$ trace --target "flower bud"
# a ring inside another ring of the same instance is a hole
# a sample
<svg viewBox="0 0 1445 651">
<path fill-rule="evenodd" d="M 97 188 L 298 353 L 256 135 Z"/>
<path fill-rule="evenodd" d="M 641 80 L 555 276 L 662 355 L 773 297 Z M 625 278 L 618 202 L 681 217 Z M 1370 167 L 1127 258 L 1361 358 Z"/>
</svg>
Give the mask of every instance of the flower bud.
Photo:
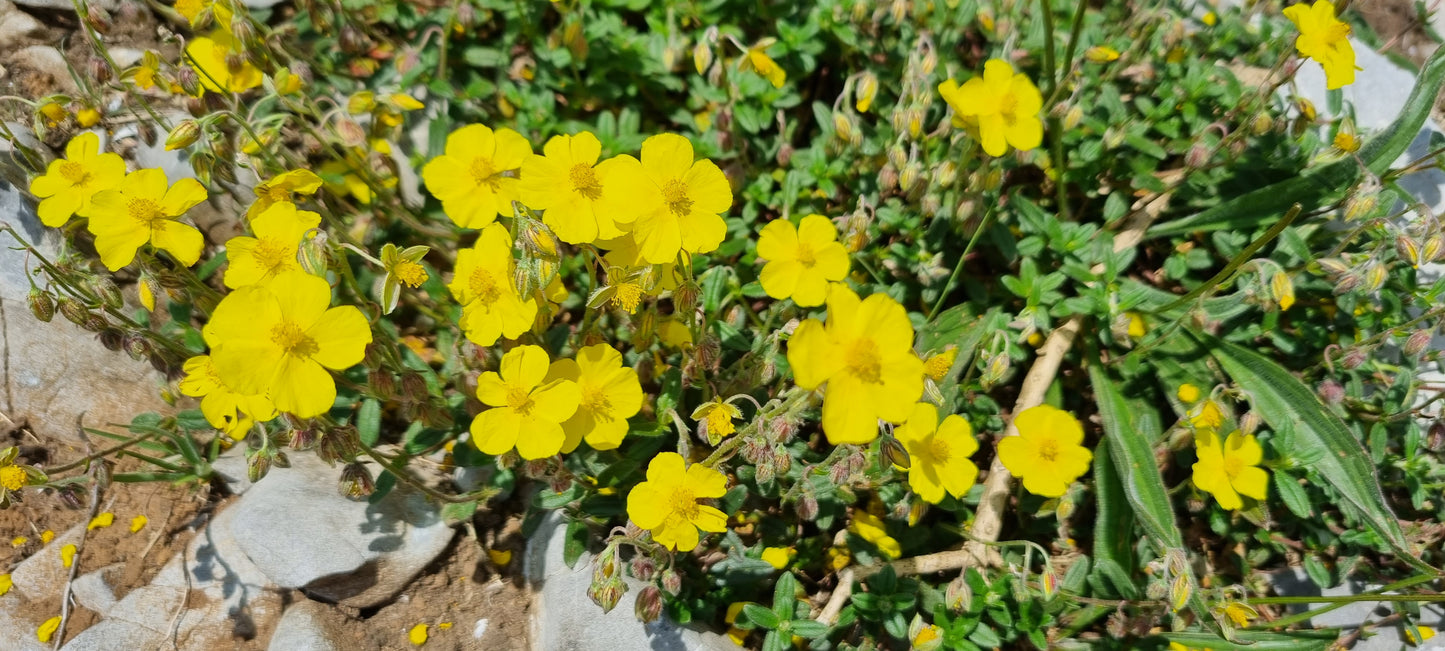
<svg viewBox="0 0 1445 651">
<path fill-rule="evenodd" d="M 1190 168 L 1197 169 L 1205 167 L 1209 162 L 1211 154 L 1211 150 L 1203 141 L 1196 141 L 1187 152 L 1185 156 L 1185 164 Z"/>
<path fill-rule="evenodd" d="M 870 71 L 865 71 L 858 81 L 855 91 L 855 108 L 861 113 L 867 113 L 877 94 L 879 87 L 879 82 L 877 76 Z"/>
<path fill-rule="evenodd" d="M 911 468 L 911 458 L 903 444 L 892 436 L 884 436 L 881 441 L 880 450 L 884 459 L 891 465 L 901 470 L 907 470 Z"/>
<path fill-rule="evenodd" d="M 124 307 L 124 298 L 116 283 L 107 276 L 95 276 L 90 279 L 88 288 L 99 298 L 104 305 L 112 309 L 118 310 Z"/>
<path fill-rule="evenodd" d="M 1373 261 L 1367 266 L 1363 280 L 1364 284 L 1362 288 L 1366 293 L 1372 293 L 1380 290 L 1388 277 L 1387 271 L 1384 265 Z"/>
<path fill-rule="evenodd" d="M 1293 285 L 1288 275 L 1282 271 L 1277 270 L 1272 274 L 1269 285 L 1271 297 L 1279 307 L 1281 311 L 1287 311 L 1295 302 L 1295 295 Z"/>
<path fill-rule="evenodd" d="M 58 307 L 59 311 L 66 319 L 79 326 L 84 326 L 90 315 L 89 310 L 79 302 L 69 297 L 62 296 L 58 302 Z"/>
<path fill-rule="evenodd" d="M 770 455 L 760 458 L 755 465 L 755 481 L 761 486 L 766 486 L 772 483 L 776 475 L 776 470 Z"/>
<path fill-rule="evenodd" d="M 329 266 L 329 238 L 324 230 L 315 229 L 307 236 L 302 238 L 297 255 L 297 259 L 303 270 L 312 275 L 324 277 Z"/>
<path fill-rule="evenodd" d="M 124 332 L 117 328 L 102 327 L 99 331 L 99 340 L 104 347 L 108 350 L 115 351 L 120 351 L 124 343 Z"/>
<path fill-rule="evenodd" d="M 1347 351 L 1340 361 L 1341 367 L 1347 370 L 1352 370 L 1361 366 L 1368 358 L 1368 351 L 1361 347 L 1356 347 Z"/>
<path fill-rule="evenodd" d="M 1011 363 L 1009 356 L 1005 352 L 994 356 L 989 362 L 980 380 L 984 387 L 991 387 L 996 385 L 1004 379 L 1010 369 Z"/>
<path fill-rule="evenodd" d="M 842 111 L 838 111 L 833 113 L 833 120 L 835 129 L 835 133 L 840 141 L 847 142 L 851 142 L 853 132 L 856 128 L 852 119 L 849 115 Z"/>
<path fill-rule="evenodd" d="M 198 180 L 204 185 L 210 185 L 212 180 L 212 172 L 214 168 L 215 156 L 209 152 L 205 151 L 200 151 L 192 154 L 189 159 L 189 163 Z"/>
<path fill-rule="evenodd" d="M 647 585 L 639 593 L 635 602 L 635 614 L 638 620 L 646 624 L 655 621 L 660 617 L 663 605 L 661 592 L 656 585 Z"/>
<path fill-rule="evenodd" d="M 364 128 L 354 120 L 344 117 L 338 117 L 334 128 L 342 144 L 348 147 L 359 147 L 367 143 L 367 134 Z"/>
<path fill-rule="evenodd" d="M 1360 276 L 1355 273 L 1348 273 L 1335 279 L 1335 285 L 1333 289 L 1333 293 L 1338 296 L 1348 293 L 1356 289 L 1360 282 Z"/>
<path fill-rule="evenodd" d="M 1239 423 L 1239 430 L 1243 436 L 1253 436 L 1258 430 L 1262 420 L 1260 416 L 1254 411 L 1250 411 L 1241 416 Z"/>
<path fill-rule="evenodd" d="M 169 134 L 165 142 L 165 151 L 171 151 L 187 147 L 198 141 L 201 135 L 201 127 L 195 119 L 184 119 Z"/>
<path fill-rule="evenodd" d="M 354 460 L 360 452 L 360 442 L 358 433 L 353 425 L 335 427 L 320 431 L 316 449 L 318 457 L 329 464 L 338 462 L 348 463 Z"/>
<path fill-rule="evenodd" d="M 949 583 L 944 593 L 944 603 L 947 608 L 955 612 L 961 612 L 969 605 L 973 597 L 972 590 L 963 576 L 959 576 Z"/>
<path fill-rule="evenodd" d="M 290 430 L 290 437 L 287 443 L 288 447 L 294 450 L 304 451 L 312 449 L 319 442 L 319 431 L 314 427 L 303 427 Z"/>
<path fill-rule="evenodd" d="M 202 88 L 198 72 L 190 66 L 179 67 L 176 73 L 176 80 L 185 94 L 193 98 L 200 96 Z M 189 112 L 193 115 L 197 115 L 197 111 L 191 109 Z M 188 110 L 190 106 L 188 102 Z M 203 109 L 201 114 L 204 114 Z"/>
<path fill-rule="evenodd" d="M 1425 447 L 1429 450 L 1436 453 L 1445 452 L 1445 423 L 1437 419 L 1429 428 L 1426 435 L 1424 443 Z"/>
<path fill-rule="evenodd" d="M 1420 245 L 1413 239 L 1404 234 L 1401 234 L 1396 237 L 1395 243 L 1397 252 L 1400 258 L 1417 268 L 1420 266 Z"/>
<path fill-rule="evenodd" d="M 886 191 L 897 187 L 899 180 L 899 175 L 896 167 L 889 163 L 884 166 L 879 172 L 878 181 L 881 190 Z"/>
<path fill-rule="evenodd" d="M 679 593 L 682 586 L 682 577 L 671 567 L 662 573 L 660 585 L 669 595 L 675 596 Z"/>
<path fill-rule="evenodd" d="M 818 502 L 814 496 L 810 494 L 805 494 L 799 499 L 795 508 L 798 517 L 805 521 L 811 521 L 815 520 L 818 514 L 819 508 Z"/>
<path fill-rule="evenodd" d="M 673 302 L 678 315 L 687 322 L 691 321 L 698 306 L 701 293 L 701 289 L 696 281 L 689 279 L 680 284 L 673 291 Z"/>
<path fill-rule="evenodd" d="M 656 573 L 656 562 L 651 556 L 644 554 L 636 554 L 630 563 L 630 567 L 632 575 L 639 580 L 646 582 L 651 580 Z"/>
<path fill-rule="evenodd" d="M 1417 330 L 1410 334 L 1403 345 L 1402 350 L 1406 356 L 1413 358 L 1421 354 L 1429 344 L 1432 338 L 1431 330 Z"/>
<path fill-rule="evenodd" d="M 887 150 L 887 155 L 889 163 L 894 167 L 901 170 L 905 168 L 909 162 L 909 157 L 907 152 L 903 146 L 895 144 Z"/>
<path fill-rule="evenodd" d="M 900 189 L 906 193 L 910 193 L 921 186 L 923 181 L 922 174 L 923 170 L 921 164 L 914 162 L 908 162 L 902 169 L 899 179 Z"/>
<path fill-rule="evenodd" d="M 595 582 L 590 586 L 587 592 L 588 597 L 603 610 L 604 614 L 611 611 L 626 591 L 626 586 L 619 578 L 598 584 Z"/>
<path fill-rule="evenodd" d="M 56 311 L 56 303 L 53 297 L 47 292 L 33 287 L 30 291 L 27 297 L 27 302 L 30 309 L 35 318 L 42 322 L 50 322 Z"/>
<path fill-rule="evenodd" d="M 1169 595 L 1172 612 L 1178 612 L 1186 606 L 1192 594 L 1193 587 L 1188 574 L 1180 572 L 1174 579 L 1170 588 Z"/>
<path fill-rule="evenodd" d="M 98 333 L 102 332 L 108 328 L 109 324 L 106 318 L 100 314 L 91 312 L 87 314 L 85 322 L 81 324 L 82 328 L 88 331 Z M 117 345 L 109 348 L 112 350 L 119 350 L 121 346 Z"/>
<path fill-rule="evenodd" d="M 368 383 L 372 389 L 372 394 L 377 398 L 381 400 L 387 400 L 391 398 L 395 395 L 396 384 L 394 375 L 388 370 L 378 368 L 370 371 L 368 375 Z"/>
<path fill-rule="evenodd" d="M 1274 127 L 1274 119 L 1267 113 L 1262 112 L 1255 115 L 1251 122 L 1250 126 L 1252 133 L 1256 136 L 1262 136 L 1270 132 Z"/>
<path fill-rule="evenodd" d="M 141 336 L 135 335 L 131 335 L 124 338 L 122 345 L 123 350 L 135 361 L 141 361 L 147 359 L 150 353 L 151 347 L 147 339 Z"/>
<path fill-rule="evenodd" d="M 1336 258 L 1322 258 L 1317 261 L 1323 270 L 1330 276 L 1337 276 L 1345 274 L 1349 272 L 1351 268 L 1343 260 Z"/>
<path fill-rule="evenodd" d="M 271 467 L 272 457 L 261 450 L 254 449 L 247 452 L 246 456 L 247 462 L 247 477 L 250 482 L 254 483 L 259 481 L 267 475 Z"/>
<path fill-rule="evenodd" d="M 1120 59 L 1120 53 L 1116 50 L 1107 46 L 1094 46 L 1087 49 L 1084 54 L 1085 58 L 1090 62 L 1099 64 L 1112 62 Z"/>
<path fill-rule="evenodd" d="M 1318 384 L 1317 392 L 1323 402 L 1328 405 L 1332 406 L 1340 404 L 1343 400 L 1345 396 L 1345 390 L 1341 385 L 1333 380 L 1327 379 Z"/>
<path fill-rule="evenodd" d="M 934 182 L 941 187 L 946 187 L 950 186 L 956 181 L 958 173 L 958 166 L 951 160 L 947 160 L 936 166 L 933 171 L 932 176 Z"/>
<path fill-rule="evenodd" d="M 353 462 L 345 465 L 339 480 L 338 487 L 340 494 L 349 500 L 358 501 L 365 500 L 375 492 L 375 486 L 373 478 L 369 470 L 361 462 Z"/>
<path fill-rule="evenodd" d="M 706 41 L 699 41 L 694 47 L 692 52 L 694 65 L 697 72 L 700 75 L 704 74 L 713 62 L 714 54 L 711 46 Z"/>
</svg>

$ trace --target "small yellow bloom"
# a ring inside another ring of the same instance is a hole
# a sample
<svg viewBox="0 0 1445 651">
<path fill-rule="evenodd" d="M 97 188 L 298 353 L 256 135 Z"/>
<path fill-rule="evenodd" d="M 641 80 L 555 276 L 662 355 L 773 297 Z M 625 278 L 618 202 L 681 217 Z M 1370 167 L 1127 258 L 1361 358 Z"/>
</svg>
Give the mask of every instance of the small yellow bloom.
<svg viewBox="0 0 1445 651">
<path fill-rule="evenodd" d="M 48 126 L 53 127 L 57 126 L 60 122 L 64 121 L 68 115 L 67 110 L 60 104 L 53 101 L 42 106 L 39 110 L 40 114 L 47 118 Z"/>
<path fill-rule="evenodd" d="M 155 295 L 151 288 L 151 283 L 147 282 L 143 279 L 137 285 L 138 295 L 143 307 L 149 312 L 155 311 L 156 302 Z"/>
<path fill-rule="evenodd" d="M 422 109 L 426 106 L 410 95 L 403 93 L 395 93 L 388 96 L 390 103 L 396 107 L 404 111 L 410 111 Z"/>
<path fill-rule="evenodd" d="M 827 323 L 811 319 L 804 321 L 793 334 L 786 354 L 797 385 L 809 391 L 826 384 L 822 416 L 823 430 L 832 444 L 866 444 L 878 436 L 878 419 L 895 424 L 907 420 L 914 405 L 923 394 L 924 364 L 913 351 L 914 330 L 902 305 L 882 292 L 861 300 L 847 287 L 837 284 L 829 291 Z"/>
<path fill-rule="evenodd" d="M 1127 332 L 1128 336 L 1134 339 L 1142 338 L 1147 333 L 1147 326 L 1140 314 L 1136 312 L 1127 312 L 1128 322 Z"/>
<path fill-rule="evenodd" d="M 921 401 L 915 405 L 909 419 L 895 430 L 895 437 L 905 446 L 910 458 L 908 481 L 910 486 L 924 501 L 934 504 L 941 502 L 945 493 L 961 499 L 977 481 L 978 469 L 969 457 L 979 449 L 970 424 L 961 416 L 949 415 L 939 422 L 937 406 Z"/>
<path fill-rule="evenodd" d="M 1085 56 L 1088 61 L 1095 63 L 1106 63 L 1115 61 L 1120 58 L 1120 52 L 1109 46 L 1094 46 L 1086 49 Z"/>
<path fill-rule="evenodd" d="M 796 555 L 796 550 L 791 547 L 765 547 L 761 554 L 760 558 L 771 565 L 778 570 L 784 570 Z"/>
<path fill-rule="evenodd" d="M 1201 17 L 1201 21 L 1207 26 L 1211 27 L 1216 25 L 1218 21 L 1218 17 L 1216 12 L 1211 11 L 1206 13 Z"/>
<path fill-rule="evenodd" d="M 320 215 L 315 212 L 299 210 L 292 202 L 276 202 L 255 217 L 250 224 L 255 237 L 233 237 L 226 242 L 228 266 L 222 280 L 227 288 L 236 289 L 250 285 L 267 283 L 282 273 L 302 270 L 296 254 L 306 233 L 320 225 Z"/>
<path fill-rule="evenodd" d="M 999 459 L 1012 474 L 1021 478 L 1025 489 L 1034 494 L 1046 497 L 1061 497 L 1076 479 L 1087 472 L 1092 458 L 1092 452 L 1083 446 L 1083 427 L 1072 414 L 1049 405 L 1040 405 L 1027 409 L 1015 416 L 1014 423 L 1020 435 L 1003 438 L 997 445 Z"/>
<path fill-rule="evenodd" d="M 735 623 L 743 608 L 747 602 L 733 602 L 728 607 L 725 613 L 725 623 L 730 625 Z M 734 626 L 730 626 L 727 635 L 735 644 L 742 646 L 747 637 L 749 632 Z"/>
<path fill-rule="evenodd" d="M 408 634 L 408 639 L 413 646 L 423 646 L 428 640 L 428 624 L 418 624 L 411 628 Z"/>
<path fill-rule="evenodd" d="M 976 130 L 985 152 L 992 156 L 1003 156 L 1011 146 L 1021 151 L 1033 150 L 1041 144 L 1043 131 L 1041 118 L 1042 96 L 1031 80 L 1022 73 L 1015 73 L 1013 67 L 1005 60 L 993 59 L 986 62 L 983 75 L 970 79 L 962 85 L 951 79 L 939 84 L 939 92 L 954 111 L 954 126 Z"/>
<path fill-rule="evenodd" d="M 67 544 L 62 547 L 60 552 L 62 563 L 65 568 L 69 568 L 73 565 L 74 559 L 77 552 L 77 546 L 74 544 Z"/>
<path fill-rule="evenodd" d="M 1190 410 L 1189 415 L 1191 424 L 1196 428 L 1213 430 L 1218 428 L 1224 423 L 1224 414 L 1218 403 L 1211 399 Z"/>
<path fill-rule="evenodd" d="M 548 140 L 541 155 L 531 154 L 521 166 L 521 179 L 518 188 L 521 200 L 530 208 L 543 211 L 543 221 L 563 242 L 581 244 L 613 239 L 623 235 L 620 228 L 635 222 L 641 206 L 617 180 L 635 182 L 645 175 L 637 158 L 618 156 L 599 163 L 601 144 L 594 134 L 585 131 L 574 135 L 558 135 Z"/>
<path fill-rule="evenodd" d="M 1235 601 L 1227 604 L 1224 609 L 1224 614 L 1233 624 L 1236 628 L 1243 628 L 1248 626 L 1251 622 L 1259 617 L 1258 611 L 1250 605 L 1242 602 Z"/>
<path fill-rule="evenodd" d="M 1407 640 L 1411 645 L 1417 645 L 1433 638 L 1437 635 L 1437 631 L 1430 626 L 1419 625 L 1415 627 L 1420 633 L 1421 639 L 1417 640 L 1413 632 L 1407 628 L 1405 632 Z M 4 594 L 1 590 L 0 594 Z"/>
<path fill-rule="evenodd" d="M 204 90 L 219 93 L 241 93 L 261 85 L 265 76 L 250 61 L 243 44 L 224 28 L 217 28 L 207 36 L 192 39 L 185 50 L 187 60 L 195 69 Z"/>
<path fill-rule="evenodd" d="M 657 335 L 664 345 L 680 349 L 693 343 L 692 333 L 683 323 L 676 319 L 669 318 L 658 323 L 656 327 Z"/>
<path fill-rule="evenodd" d="M 134 517 L 131 522 L 130 527 L 130 532 L 134 533 L 138 532 L 148 524 L 148 517 L 142 514 Z"/>
<path fill-rule="evenodd" d="M 736 429 L 733 421 L 742 417 L 741 410 L 719 397 L 712 401 L 706 402 L 695 409 L 691 416 L 694 421 L 702 423 L 709 441 L 718 441 L 734 433 Z"/>
<path fill-rule="evenodd" d="M 488 555 L 492 563 L 499 567 L 505 567 L 509 565 L 512 558 L 512 552 L 508 550 L 492 549 L 488 549 Z"/>
<path fill-rule="evenodd" d="M 929 624 L 922 627 L 918 633 L 911 641 L 912 648 L 920 650 L 931 649 L 937 649 L 941 645 L 943 632 L 941 628 L 936 625 Z"/>
<path fill-rule="evenodd" d="M 850 551 L 846 547 L 836 546 L 828 549 L 826 554 L 827 558 L 827 566 L 833 569 L 835 572 L 840 571 L 848 566 L 852 560 Z"/>
<path fill-rule="evenodd" d="M 549 356 L 540 346 L 524 345 L 510 350 L 502 358 L 499 372 L 486 372 L 478 379 L 477 398 L 492 408 L 479 413 L 471 423 L 472 442 L 485 454 L 500 455 L 514 449 L 525 459 L 542 459 L 559 453 L 567 439 L 561 423 L 570 418 L 577 410 L 581 397 L 577 382 L 559 377 L 548 380 Z"/>
<path fill-rule="evenodd" d="M 642 143 L 640 163 L 643 175 L 619 175 L 620 193 L 636 202 L 639 214 L 632 228 L 632 237 L 642 258 L 653 265 L 674 262 L 680 252 L 705 253 L 715 250 L 725 238 L 727 227 L 721 214 L 729 210 L 733 202 L 732 188 L 722 170 L 709 160 L 694 160 L 694 147 L 687 138 L 676 134 L 665 133 L 650 137 Z"/>
<path fill-rule="evenodd" d="M 566 438 L 561 451 L 565 453 L 573 452 L 583 439 L 594 449 L 605 450 L 617 448 L 629 430 L 627 419 L 640 412 L 645 397 L 636 370 L 624 366 L 621 353 L 605 343 L 585 347 L 578 351 L 575 360 L 563 359 L 553 363 L 548 373 L 548 378 L 559 378 L 575 382 L 580 390 L 580 401 L 576 412 L 562 424 Z"/>
<path fill-rule="evenodd" d="M 956 346 L 951 346 L 942 352 L 931 356 L 926 360 L 924 370 L 926 375 L 936 382 L 942 381 L 947 374 L 952 368 L 957 356 L 958 350 Z"/>
<path fill-rule="evenodd" d="M 513 215 L 512 201 L 518 199 L 518 178 L 503 174 L 521 167 L 532 153 L 531 145 L 521 134 L 506 128 L 494 130 L 484 125 L 474 124 L 460 128 L 447 137 L 444 155 L 435 157 L 423 167 L 422 176 L 428 190 L 442 202 L 444 212 L 458 227 L 479 229 L 493 222 L 498 216 L 509 217 Z"/>
<path fill-rule="evenodd" d="M 211 356 L 203 355 L 189 358 L 183 366 L 184 377 L 177 386 L 183 395 L 201 398 L 201 410 L 208 422 L 213 427 L 238 441 L 244 438 L 256 421 L 265 422 L 276 417 L 277 411 L 271 400 L 263 394 L 243 395 L 231 390 L 219 376 Z"/>
<path fill-rule="evenodd" d="M 1297 4 L 1285 8 L 1283 14 L 1299 28 L 1300 34 L 1295 43 L 1296 48 L 1299 53 L 1320 63 L 1326 75 L 1327 89 L 1334 90 L 1353 83 L 1355 79 L 1356 57 L 1348 37 L 1351 31 L 1350 25 L 1336 18 L 1334 5 L 1328 0 L 1316 0 L 1313 5 Z"/>
<path fill-rule="evenodd" d="M 1193 481 L 1198 488 L 1213 495 L 1222 507 L 1229 510 L 1239 510 L 1243 505 L 1240 494 L 1262 501 L 1267 497 L 1268 473 L 1257 466 L 1262 461 L 1262 449 L 1253 435 L 1244 435 L 1236 429 L 1222 444 L 1219 435 L 1214 431 L 1200 432 L 1196 439 L 1198 461 L 1193 465 Z"/>
<path fill-rule="evenodd" d="M 1355 134 L 1344 130 L 1340 130 L 1333 139 L 1333 143 L 1334 147 L 1342 152 L 1351 153 L 1358 151 L 1361 145 L 1360 141 Z"/>
<path fill-rule="evenodd" d="M 716 508 L 698 503 L 699 499 L 720 498 L 727 492 L 727 479 L 723 474 L 711 468 L 698 464 L 688 466 L 681 455 L 674 452 L 664 452 L 653 458 L 649 464 L 645 481 L 635 486 L 627 496 L 627 513 L 632 522 L 641 528 L 650 530 L 653 540 L 665 548 L 685 552 L 694 550 L 700 541 L 699 530 L 706 532 L 726 532 L 726 515 Z"/>
<path fill-rule="evenodd" d="M 1191 404 L 1197 401 L 1200 396 L 1200 391 L 1198 387 L 1189 383 L 1185 383 L 1180 385 L 1177 391 L 1177 397 L 1182 403 Z"/>
<path fill-rule="evenodd" d="M 523 300 L 516 290 L 513 271 L 515 266 L 512 250 L 512 241 L 506 229 L 499 224 L 489 224 L 481 228 L 482 232 L 472 248 L 458 251 L 454 279 L 448 287 L 456 301 L 463 306 L 461 325 L 468 340 L 480 346 L 492 346 L 500 338 L 514 339 L 530 329 L 536 317 L 537 305 L 533 300 Z"/>
<path fill-rule="evenodd" d="M 0 470 L 0 486 L 9 491 L 18 491 L 26 485 L 28 477 L 23 469 L 15 465 L 4 465 Z"/>
<path fill-rule="evenodd" d="M 87 530 L 92 530 L 109 527 L 114 523 L 115 515 L 111 512 L 103 512 L 91 519 L 87 525 Z"/>
<path fill-rule="evenodd" d="M 43 544 L 47 544 L 52 541 L 55 535 L 53 531 L 47 529 L 42 532 L 40 537 Z"/>
<path fill-rule="evenodd" d="M 760 47 L 756 46 L 748 50 L 743 68 L 752 70 L 769 81 L 776 88 L 781 88 L 786 80 L 786 73 L 766 52 L 767 46 Z"/>
<path fill-rule="evenodd" d="M 77 112 L 77 123 L 83 128 L 89 128 L 100 122 L 102 116 L 100 112 L 96 109 L 88 107 Z"/>
<path fill-rule="evenodd" d="M 29 192 L 42 199 L 37 208 L 37 214 L 44 225 L 57 228 L 65 224 L 71 216 L 87 209 L 94 195 L 99 192 L 116 188 L 126 176 L 125 161 L 116 153 L 101 153 L 99 137 L 94 132 L 86 132 L 75 136 L 67 144 L 65 158 L 52 161 L 44 174 L 34 179 Z"/>
<path fill-rule="evenodd" d="M 848 526 L 848 530 L 876 546 L 883 555 L 890 559 L 898 559 L 901 555 L 901 547 L 897 540 L 888 535 L 885 522 L 881 518 L 861 509 L 853 511 L 853 516 Z"/>
<path fill-rule="evenodd" d="M 185 212 L 208 197 L 205 188 L 195 179 L 185 178 L 169 186 L 165 172 L 159 169 L 143 169 L 126 175 L 117 188 L 97 192 L 80 214 L 90 218 L 88 228 L 95 236 L 95 247 L 107 269 L 115 271 L 131 263 L 140 247 L 148 243 L 169 253 L 184 266 L 191 266 L 198 261 L 204 245 L 203 236 L 195 227 L 178 221 Z"/>
<path fill-rule="evenodd" d="M 845 280 L 850 263 L 847 251 L 838 240 L 837 230 L 833 222 L 824 216 L 813 214 L 803 218 L 797 228 L 787 219 L 772 220 L 763 228 L 757 241 L 757 257 L 767 261 L 760 275 L 759 281 L 769 296 L 781 300 L 790 298 L 801 307 L 821 306 L 827 298 L 829 283 Z"/>
<path fill-rule="evenodd" d="M 43 623 L 38 627 L 36 635 L 38 640 L 43 643 L 48 643 L 54 634 L 58 629 L 62 619 L 60 616 L 54 616 Z"/>
<path fill-rule="evenodd" d="M 322 187 L 323 181 L 317 174 L 309 170 L 299 169 L 285 172 L 257 185 L 254 189 L 257 198 L 246 211 L 246 218 L 251 219 L 261 214 L 276 203 L 293 202 L 296 195 L 313 195 Z"/>
</svg>

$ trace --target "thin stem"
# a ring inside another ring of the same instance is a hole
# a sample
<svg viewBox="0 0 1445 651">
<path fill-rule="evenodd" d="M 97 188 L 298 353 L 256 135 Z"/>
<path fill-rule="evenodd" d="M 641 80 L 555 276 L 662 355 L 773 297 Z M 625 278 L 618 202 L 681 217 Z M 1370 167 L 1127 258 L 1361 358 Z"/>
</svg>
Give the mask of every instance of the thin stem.
<svg viewBox="0 0 1445 651">
<path fill-rule="evenodd" d="M 942 291 L 928 315 L 927 320 L 931 322 L 941 310 L 948 296 L 960 275 L 966 260 L 984 231 L 989 225 L 989 221 L 995 213 L 991 205 L 959 257 L 954 269 Z"/>
<path fill-rule="evenodd" d="M 1281 220 L 1277 222 L 1261 237 L 1248 245 L 1216 275 L 1190 292 L 1162 308 L 1159 312 L 1168 312 L 1181 306 L 1192 300 L 1212 291 L 1227 280 L 1257 252 L 1276 237 L 1296 219 L 1302 212 L 1301 204 L 1295 203 Z"/>
</svg>

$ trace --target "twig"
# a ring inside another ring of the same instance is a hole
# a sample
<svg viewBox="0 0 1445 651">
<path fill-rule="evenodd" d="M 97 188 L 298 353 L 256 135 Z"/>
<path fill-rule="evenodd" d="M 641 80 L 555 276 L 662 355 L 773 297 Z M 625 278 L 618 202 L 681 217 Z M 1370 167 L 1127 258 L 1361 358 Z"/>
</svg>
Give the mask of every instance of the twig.
<svg viewBox="0 0 1445 651">
<path fill-rule="evenodd" d="M 831 626 L 835 624 L 845 604 L 851 595 L 855 577 L 853 568 L 847 568 L 839 576 L 839 582 L 837 587 L 815 621 Z"/>
<path fill-rule="evenodd" d="M 61 607 L 61 619 L 53 638 L 53 649 L 57 651 L 61 648 L 70 612 L 70 603 L 73 583 L 77 575 L 89 528 L 89 522 L 95 518 L 99 510 L 99 495 L 102 483 L 98 475 L 105 472 L 103 463 L 92 467 L 90 471 L 92 482 L 86 528 L 81 530 L 65 585 L 62 592 Z M 77 430 L 89 453 L 93 451 L 83 424 L 85 411 L 77 416 Z"/>
</svg>

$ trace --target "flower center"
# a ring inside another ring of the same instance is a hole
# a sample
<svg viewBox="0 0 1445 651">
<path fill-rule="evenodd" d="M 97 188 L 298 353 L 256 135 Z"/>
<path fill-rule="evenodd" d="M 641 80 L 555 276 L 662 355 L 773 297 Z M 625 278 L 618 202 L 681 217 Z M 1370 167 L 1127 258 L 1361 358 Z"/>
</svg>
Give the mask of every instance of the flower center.
<svg viewBox="0 0 1445 651">
<path fill-rule="evenodd" d="M 282 186 L 278 185 L 266 189 L 264 196 L 273 202 L 289 202 L 291 198 L 289 190 Z"/>
<path fill-rule="evenodd" d="M 1244 465 L 1238 457 L 1230 455 L 1224 455 L 1223 464 L 1225 474 L 1232 480 L 1237 477 Z"/>
<path fill-rule="evenodd" d="M 24 487 L 27 479 L 26 474 L 22 469 L 13 465 L 0 468 L 0 484 L 6 489 L 12 491 L 17 491 Z"/>
<path fill-rule="evenodd" d="M 90 182 L 90 175 L 81 164 L 71 161 L 65 161 L 60 167 L 60 174 L 74 186 L 83 188 Z"/>
<path fill-rule="evenodd" d="M 623 309 L 629 314 L 634 314 L 639 304 L 642 293 L 642 288 L 637 284 L 628 282 L 619 284 L 614 286 L 616 290 L 611 302 Z"/>
<path fill-rule="evenodd" d="M 483 157 L 477 157 L 472 159 L 469 170 L 470 174 L 477 185 L 490 185 L 495 186 L 496 182 L 491 178 L 497 173 L 490 159 Z"/>
<path fill-rule="evenodd" d="M 153 229 L 164 217 L 158 204 L 154 200 L 139 198 L 133 198 L 128 203 L 128 213 L 130 218 L 141 225 Z"/>
<path fill-rule="evenodd" d="M 482 268 L 478 268 L 470 275 L 469 286 L 475 300 L 488 304 L 496 301 L 501 295 L 500 288 L 495 277 L 489 272 Z"/>
<path fill-rule="evenodd" d="M 812 269 L 817 263 L 816 254 L 811 245 L 800 241 L 797 246 L 796 256 L 798 261 L 806 268 Z"/>
<path fill-rule="evenodd" d="M 277 274 L 296 265 L 294 248 L 275 238 L 260 238 L 256 247 L 253 251 L 253 255 L 258 265 L 269 275 Z"/>
<path fill-rule="evenodd" d="M 688 186 L 680 179 L 672 179 L 662 186 L 663 197 L 669 209 L 675 216 L 682 217 L 691 213 L 693 202 L 688 195 Z"/>
<path fill-rule="evenodd" d="M 584 386 L 581 407 L 592 414 L 595 419 L 612 420 L 610 401 L 605 393 L 600 387 L 592 386 Z"/>
<path fill-rule="evenodd" d="M 1006 92 L 1000 99 L 1000 112 L 1007 118 L 1012 118 L 1018 109 L 1018 100 L 1016 96 L 1013 92 Z"/>
<path fill-rule="evenodd" d="M 881 376 L 881 356 L 874 341 L 867 337 L 861 337 L 853 342 L 845 354 L 845 368 L 860 380 L 870 383 L 879 383 Z"/>
<path fill-rule="evenodd" d="M 947 441 L 935 436 L 928 442 L 927 452 L 934 463 L 941 464 L 946 464 L 950 458 L 951 452 L 951 446 Z"/>
<path fill-rule="evenodd" d="M 416 288 L 428 279 L 428 275 L 424 268 L 416 262 L 402 261 L 393 268 L 393 275 L 400 281 L 410 287 Z"/>
<path fill-rule="evenodd" d="M 1057 441 L 1050 439 L 1039 442 L 1037 449 L 1037 453 L 1040 459 L 1047 462 L 1053 462 L 1059 457 L 1059 447 Z"/>
<path fill-rule="evenodd" d="M 315 340 L 293 322 L 284 321 L 272 328 L 271 337 L 273 342 L 283 350 L 286 354 L 303 359 L 308 359 L 318 352 L 319 348 Z"/>
<path fill-rule="evenodd" d="M 670 498 L 670 513 L 675 516 L 679 516 L 690 522 L 696 518 L 700 510 L 694 493 L 689 489 L 682 487 L 676 487 Z"/>
<path fill-rule="evenodd" d="M 602 193 L 602 186 L 594 170 L 590 165 L 578 164 L 572 167 L 569 174 L 574 191 L 590 200 L 594 201 L 600 198 Z"/>
<path fill-rule="evenodd" d="M 706 417 L 706 421 L 709 434 L 724 437 L 733 434 L 736 430 L 728 409 L 724 407 L 720 406 L 711 410 Z"/>
<path fill-rule="evenodd" d="M 521 415 L 525 416 L 529 415 L 535 404 L 529 392 L 517 387 L 512 387 L 508 389 L 507 400 L 507 406 L 514 411 Z"/>
</svg>

